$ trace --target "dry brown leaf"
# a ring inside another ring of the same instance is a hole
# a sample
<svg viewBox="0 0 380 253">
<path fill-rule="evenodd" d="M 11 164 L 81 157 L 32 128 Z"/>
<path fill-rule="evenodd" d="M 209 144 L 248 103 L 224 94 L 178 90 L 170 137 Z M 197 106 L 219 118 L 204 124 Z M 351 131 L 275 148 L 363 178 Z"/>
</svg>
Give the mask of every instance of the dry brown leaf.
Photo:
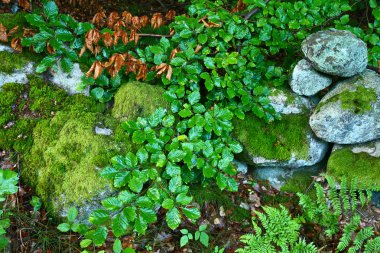
<svg viewBox="0 0 380 253">
<path fill-rule="evenodd" d="M 50 54 L 54 54 L 55 52 L 55 50 L 48 42 L 47 46 L 47 50 Z"/>
<path fill-rule="evenodd" d="M 140 23 L 141 28 L 143 28 L 147 26 L 149 22 L 149 17 L 145 15 L 143 17 L 142 15 L 139 19 L 141 20 L 139 21 Z"/>
<path fill-rule="evenodd" d="M 2 0 L 2 3 L 7 4 L 11 3 L 10 2 L 10 0 Z"/>
<path fill-rule="evenodd" d="M 25 11 L 31 10 L 31 5 L 29 0 L 18 0 L 18 3 L 19 7 L 20 7 L 25 10 L 27 10 Z"/>
<path fill-rule="evenodd" d="M 172 50 L 170 55 L 169 59 L 173 59 L 176 55 L 179 51 L 180 53 L 180 49 L 178 48 L 176 48 Z"/>
<path fill-rule="evenodd" d="M 115 24 L 120 18 L 119 14 L 116 12 L 112 12 L 109 16 L 107 20 L 107 26 L 112 29 L 113 29 L 113 28 Z"/>
<path fill-rule="evenodd" d="M 166 79 L 167 78 L 169 80 L 171 80 L 172 75 L 173 71 L 172 67 L 169 65 L 167 71 Z"/>
<path fill-rule="evenodd" d="M 152 29 L 157 29 L 163 25 L 163 18 L 161 13 L 154 13 L 151 20 L 151 26 L 154 28 Z"/>
<path fill-rule="evenodd" d="M 238 0 L 237 4 L 236 5 L 231 11 L 232 12 L 240 12 L 246 9 L 247 5 L 247 4 L 244 3 L 243 0 Z"/>
<path fill-rule="evenodd" d="M 4 25 L 0 23 L 0 42 L 8 42 L 7 29 L 7 28 L 3 26 Z"/>
<path fill-rule="evenodd" d="M 114 45 L 117 45 L 118 44 L 118 40 L 121 38 L 124 45 L 125 45 L 129 42 L 128 38 L 128 34 L 123 30 L 119 30 L 115 32 L 114 33 Z"/>
<path fill-rule="evenodd" d="M 139 80 L 145 80 L 147 76 L 148 70 L 148 68 L 146 64 L 141 64 L 139 67 L 138 74 L 136 75 L 136 79 Z"/>
<path fill-rule="evenodd" d="M 86 46 L 83 46 L 80 51 L 79 56 L 79 57 L 83 57 L 81 56 L 85 53 L 86 49 Z"/>
<path fill-rule="evenodd" d="M 20 26 L 17 26 L 13 28 L 8 32 L 7 36 L 9 36 L 7 37 L 11 36 L 18 31 L 19 27 Z"/>
<path fill-rule="evenodd" d="M 122 14 L 122 18 L 124 21 L 126 25 L 131 24 L 132 20 L 132 16 L 133 18 L 132 14 L 126 11 L 125 10 Z"/>
<path fill-rule="evenodd" d="M 92 22 L 95 26 L 100 27 L 104 26 L 106 18 L 106 15 L 104 11 L 100 12 L 99 12 L 95 14 L 92 20 Z"/>
<path fill-rule="evenodd" d="M 102 36 L 103 42 L 106 47 L 111 47 L 113 44 L 113 40 L 112 35 L 108 32 L 104 33 Z"/>
<path fill-rule="evenodd" d="M 11 46 L 15 51 L 22 52 L 21 38 L 13 38 L 11 41 Z"/>
<path fill-rule="evenodd" d="M 23 37 L 31 37 L 35 35 L 35 31 L 33 29 L 23 28 Z"/>
<path fill-rule="evenodd" d="M 221 25 L 210 21 L 206 20 L 207 18 L 205 17 L 200 20 L 201 21 L 202 21 L 205 26 L 205 27 L 210 28 L 216 28 L 221 27 Z"/>
<path fill-rule="evenodd" d="M 96 29 L 92 29 L 88 31 L 86 35 L 85 42 L 86 48 L 90 50 L 92 53 L 97 54 L 94 49 L 93 45 L 97 45 L 98 42 L 101 37 L 100 32 Z"/>
<path fill-rule="evenodd" d="M 89 77 L 93 74 L 94 79 L 97 79 L 101 74 L 103 70 L 103 67 L 100 61 L 99 62 L 98 60 L 94 62 L 89 70 L 86 74 L 87 77 Z"/>
<path fill-rule="evenodd" d="M 198 44 L 194 50 L 195 53 L 198 53 L 203 47 L 202 46 Z"/>
<path fill-rule="evenodd" d="M 139 39 L 139 35 L 135 29 L 131 29 L 131 31 L 129 41 L 134 41 L 136 45 L 138 43 Z"/>
<path fill-rule="evenodd" d="M 166 13 L 165 17 L 166 21 L 170 21 L 174 20 L 175 16 L 176 16 L 176 12 L 174 10 L 170 10 Z"/>
</svg>

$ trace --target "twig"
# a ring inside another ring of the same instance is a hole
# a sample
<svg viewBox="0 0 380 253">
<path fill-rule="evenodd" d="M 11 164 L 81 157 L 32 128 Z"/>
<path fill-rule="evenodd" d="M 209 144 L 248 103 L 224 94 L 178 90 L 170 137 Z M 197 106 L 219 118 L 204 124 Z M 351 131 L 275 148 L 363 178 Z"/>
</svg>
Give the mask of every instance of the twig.
<svg viewBox="0 0 380 253">
<path fill-rule="evenodd" d="M 168 38 L 172 37 L 172 35 L 168 35 L 156 34 L 147 34 L 143 33 L 141 34 L 137 34 L 141 37 L 164 37 Z"/>
<path fill-rule="evenodd" d="M 252 10 L 246 14 L 244 15 L 243 16 L 245 20 L 249 20 L 252 16 L 258 13 L 258 12 L 262 9 L 258 7 Z M 265 0 L 265 4 L 266 4 L 271 0 Z"/>
</svg>

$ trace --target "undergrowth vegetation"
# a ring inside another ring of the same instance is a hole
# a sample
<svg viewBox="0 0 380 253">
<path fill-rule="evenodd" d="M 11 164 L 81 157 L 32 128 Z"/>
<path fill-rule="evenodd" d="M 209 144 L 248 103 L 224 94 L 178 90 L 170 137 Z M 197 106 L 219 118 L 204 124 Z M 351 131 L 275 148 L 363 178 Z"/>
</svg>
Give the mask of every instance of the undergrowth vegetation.
<svg viewBox="0 0 380 253">
<path fill-rule="evenodd" d="M 187 15 L 175 16 L 174 12 L 137 17 L 127 12 L 110 14 L 98 13 L 92 23 L 78 22 L 68 15 L 59 13 L 57 5 L 51 1 L 46 1 L 41 12 L 26 15 L 26 21 L 35 28 L 25 33 L 22 41 L 16 36 L 12 43 L 15 48 L 20 49 L 21 45 L 46 55 L 36 68 L 38 74 L 59 66 L 66 72 L 70 72 L 75 61 L 90 67 L 80 87 L 90 86 L 92 96 L 100 102 L 109 102 L 125 80 L 144 80 L 163 87 L 165 101 L 162 108 L 142 113 L 143 117 L 129 117 L 121 126 L 136 148 L 112 157 L 110 165 L 102 169 L 100 176 L 110 181 L 116 190 L 114 195 L 102 200 L 101 207 L 91 213 L 85 225 L 76 221 L 78 213 L 74 207 L 69 209 L 67 222 L 57 228 L 63 232 L 72 231 L 83 235 L 80 245 L 85 252 L 90 252 L 103 245 L 110 234 L 114 237 L 114 253 L 122 252 L 121 237 L 132 233 L 144 235 L 150 226 L 163 216 L 169 229 L 175 230 L 183 224 L 195 224 L 202 214 L 191 193 L 190 186 L 217 187 L 222 190 L 238 192 L 237 169 L 233 162 L 236 155 L 243 151 L 243 147 L 233 136 L 233 120 L 243 120 L 247 118 L 261 122 L 259 126 L 282 118 L 271 106 L 269 96 L 271 88 L 283 85 L 294 59 L 301 58 L 298 49 L 302 40 L 308 35 L 325 27 L 333 27 L 350 30 L 369 44 L 370 63 L 377 67 L 380 51 L 378 32 L 380 28 L 380 10 L 376 1 L 369 0 L 368 18 L 365 25 L 357 26 L 363 22 L 354 15 L 351 21 L 350 14 L 366 10 L 367 6 L 362 1 L 342 0 L 333 1 L 311 0 L 294 2 L 250 0 L 238 1 L 238 5 L 233 5 L 228 1 L 208 1 L 192 0 L 188 8 Z M 333 203 L 332 208 L 327 205 L 323 189 L 316 185 L 318 207 L 305 195 L 300 195 L 300 204 L 305 210 L 306 215 L 294 220 L 282 206 L 279 210 L 268 206 L 263 213 L 256 213 L 265 231 L 254 221 L 255 234 L 243 237 L 242 241 L 249 245 L 239 252 L 256 252 L 261 244 L 273 253 L 280 249 L 284 252 L 316 252 L 316 246 L 299 238 L 301 223 L 320 221 L 329 237 L 338 233 L 340 217 L 346 217 L 348 208 L 352 218 L 344 229 L 339 250 L 351 247 L 351 251 L 376 249 L 378 242 L 372 230 L 364 228 L 357 233 L 352 245 L 349 240 L 351 234 L 359 228 L 358 217 L 354 215 L 357 199 L 354 192 L 346 192 L 342 186 L 339 196 L 335 190 L 335 183 L 330 182 L 329 197 Z M 62 145 L 54 146 L 55 139 L 40 140 L 54 145 L 48 152 L 63 153 L 70 149 L 70 145 L 90 145 L 89 128 L 78 126 L 84 136 L 65 136 L 78 139 L 80 143 L 64 140 Z M 123 108 L 114 108 L 115 117 L 124 118 L 121 110 L 130 103 L 116 96 L 114 101 Z M 60 174 L 66 165 L 59 164 L 44 172 L 51 173 L 54 180 L 60 180 Z M 206 247 L 206 227 L 200 225 L 198 239 Z M 76 128 L 69 119 L 62 119 L 62 128 Z M 184 240 L 191 240 L 190 233 L 183 230 Z M 101 143 L 93 145 L 96 150 L 107 147 Z M 280 154 L 285 159 L 290 155 L 287 149 Z M 303 124 L 305 119 L 301 118 L 295 123 Z M 341 197 L 344 208 L 339 210 Z M 36 108 L 49 103 L 42 102 Z M 56 115 L 58 121 L 63 112 Z M 19 99 L 17 93 L 12 101 Z M 286 130 L 279 127 L 278 132 Z"/>
</svg>

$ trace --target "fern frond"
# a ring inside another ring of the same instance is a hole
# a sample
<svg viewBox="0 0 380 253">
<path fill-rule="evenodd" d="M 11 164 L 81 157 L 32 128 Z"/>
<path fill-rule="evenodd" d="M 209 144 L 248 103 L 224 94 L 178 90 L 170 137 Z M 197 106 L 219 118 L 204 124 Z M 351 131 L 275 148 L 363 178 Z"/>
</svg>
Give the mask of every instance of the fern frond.
<svg viewBox="0 0 380 253">
<path fill-rule="evenodd" d="M 362 229 L 357 233 L 353 244 L 355 244 L 347 251 L 350 252 L 356 252 L 362 248 L 364 241 L 374 235 L 373 228 L 371 227 L 366 227 Z"/>
<path fill-rule="evenodd" d="M 350 205 L 351 212 L 354 212 L 356 210 L 357 206 L 358 199 L 357 194 L 357 189 L 358 189 L 357 185 L 357 181 L 356 179 L 352 179 L 351 181 L 350 190 L 351 206 Z M 360 191 L 359 192 L 360 194 Z M 348 210 L 347 211 L 348 213 Z"/>
<path fill-rule="evenodd" d="M 338 191 L 337 190 L 336 183 L 334 179 L 330 176 L 329 175 L 325 175 L 325 177 L 329 185 L 328 192 L 328 198 L 331 202 L 333 210 L 334 210 L 334 214 L 339 215 L 341 215 L 342 214 L 341 203 Z"/>
<path fill-rule="evenodd" d="M 364 248 L 364 252 L 362 253 L 380 253 L 380 237 L 376 237 L 376 238 L 368 240 Z"/>
<path fill-rule="evenodd" d="M 340 192 L 340 196 L 342 200 L 343 206 L 343 213 L 344 215 L 348 213 L 351 208 L 351 206 L 349 196 L 354 196 L 352 195 L 356 194 L 354 189 L 351 187 L 350 186 L 350 190 L 348 193 L 347 184 L 347 180 L 346 178 L 342 178 L 340 186 L 341 186 Z"/>
<path fill-rule="evenodd" d="M 352 237 L 354 233 L 358 228 L 360 223 L 360 217 L 357 213 L 356 215 L 354 215 L 350 223 L 345 224 L 344 228 L 343 229 L 343 233 L 339 241 L 339 243 L 337 247 L 337 251 L 339 252 L 345 250 L 349 245 L 352 240 Z"/>
<path fill-rule="evenodd" d="M 317 253 L 318 251 L 317 247 L 312 243 L 307 244 L 305 240 L 306 239 L 299 239 L 299 240 L 294 246 L 292 249 L 291 253 Z"/>
</svg>

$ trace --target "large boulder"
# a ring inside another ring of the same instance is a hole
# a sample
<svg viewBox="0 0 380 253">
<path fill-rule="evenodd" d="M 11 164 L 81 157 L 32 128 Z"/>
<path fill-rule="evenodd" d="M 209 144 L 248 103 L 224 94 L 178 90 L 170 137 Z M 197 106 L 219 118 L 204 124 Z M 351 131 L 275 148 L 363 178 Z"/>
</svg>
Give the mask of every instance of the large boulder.
<svg viewBox="0 0 380 253">
<path fill-rule="evenodd" d="M 324 73 L 337 76 L 346 77 L 350 77 L 364 71 L 367 65 L 368 57 L 367 47 L 365 43 L 350 32 L 343 30 L 330 29 L 328 30 L 320 31 L 309 36 L 302 43 L 302 50 L 306 58 L 312 65 L 316 69 Z"/>
<path fill-rule="evenodd" d="M 25 181 L 34 188 L 52 214 L 57 217 L 64 216 L 68 209 L 72 206 L 76 206 L 80 214 L 79 219 L 85 220 L 91 211 L 100 207 L 100 201 L 108 196 L 114 191 L 111 182 L 101 178 L 99 174 L 101 168 L 107 165 L 112 156 L 119 153 L 120 146 L 114 142 L 112 136 L 99 135 L 95 133 L 95 128 L 101 119 L 101 115 L 93 112 L 69 111 L 60 111 L 51 119 L 43 120 L 38 123 L 33 132 L 33 136 L 34 142 L 29 154 L 24 159 L 22 175 Z"/>
<path fill-rule="evenodd" d="M 310 125 L 316 135 L 320 138 L 328 142 L 343 144 L 349 144 L 362 143 L 380 138 L 380 76 L 374 71 L 367 70 L 359 75 L 339 82 L 330 92 L 325 95 L 316 108 L 310 118 Z"/>
<path fill-rule="evenodd" d="M 293 91 L 299 95 L 312 96 L 316 94 L 327 87 L 332 84 L 332 78 L 324 74 L 317 72 L 312 66 L 309 62 L 303 59 L 303 60 L 299 61 L 295 67 L 292 74 L 290 81 L 290 85 Z"/>
<path fill-rule="evenodd" d="M 282 114 L 282 120 L 266 123 L 252 115 L 247 115 L 244 120 L 234 120 L 234 136 L 241 142 L 244 147 L 244 155 L 243 159 L 248 163 L 257 167 L 272 167 L 295 168 L 313 165 L 320 162 L 324 157 L 327 151 L 328 145 L 315 137 L 308 124 L 308 116 L 313 104 L 310 100 L 287 91 L 275 90 L 271 96 L 272 104 L 278 112 Z"/>
<path fill-rule="evenodd" d="M 366 144 L 346 145 L 335 145 L 328 161 L 327 169 L 327 173 L 338 179 L 345 177 L 349 180 L 355 179 L 359 188 L 380 191 L 380 140 L 364 143 Z"/>
</svg>

